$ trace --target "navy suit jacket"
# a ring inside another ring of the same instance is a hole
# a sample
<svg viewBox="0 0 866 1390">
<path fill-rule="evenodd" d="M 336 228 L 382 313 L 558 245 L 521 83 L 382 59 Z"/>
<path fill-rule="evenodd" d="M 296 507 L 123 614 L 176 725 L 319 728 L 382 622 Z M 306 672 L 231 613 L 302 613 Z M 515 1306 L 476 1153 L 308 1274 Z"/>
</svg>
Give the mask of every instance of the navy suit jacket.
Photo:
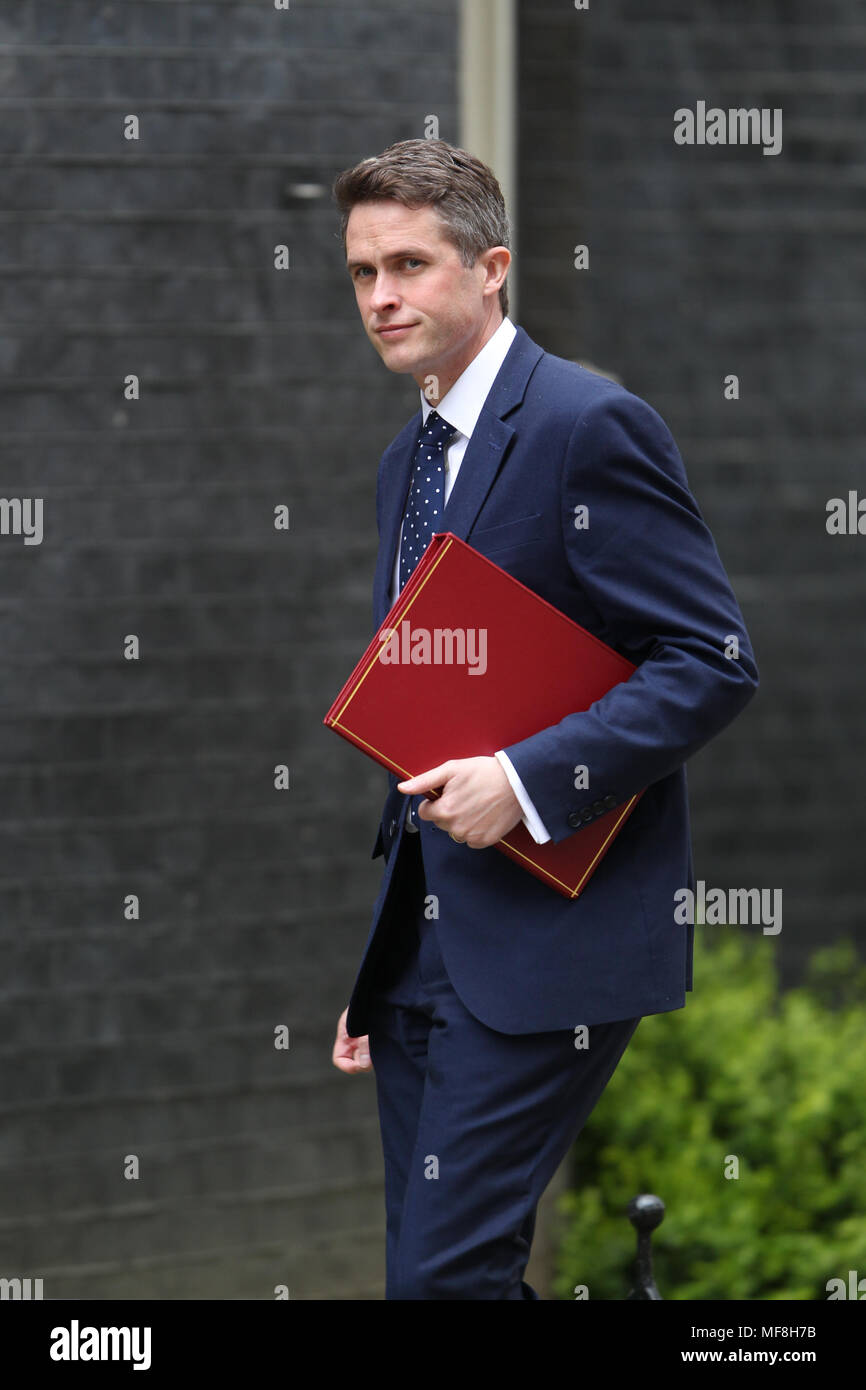
<svg viewBox="0 0 866 1390">
<path fill-rule="evenodd" d="M 579 897 L 569 901 L 493 847 L 473 849 L 419 818 L 426 888 L 443 958 L 454 989 L 471 1013 L 490 1028 L 508 1034 L 564 1029 L 678 1009 L 692 986 L 693 926 L 674 923 L 675 892 L 694 885 L 684 763 L 740 713 L 757 688 L 758 674 L 748 635 L 714 542 L 689 488 L 682 460 L 668 428 L 654 409 L 616 383 L 542 350 L 520 327 L 486 399 L 437 530 L 453 532 L 638 666 L 637 672 L 583 712 L 576 712 L 505 749 L 555 843 L 580 832 L 583 825 L 645 787 L 645 794 Z M 398 910 L 399 895 L 391 892 L 409 801 L 392 773 L 373 855 L 385 854 L 383 877 L 346 1021 L 352 1037 L 369 1032 L 369 995 L 375 961 L 386 943 L 387 915 Z M 378 628 L 390 608 L 389 589 L 421 417 L 420 409 L 382 455 L 377 482 L 378 560 L 374 584 L 374 624 Z M 588 788 L 575 789 L 575 768 L 588 766 Z M 738 641 L 739 657 L 730 656 L 732 637 Z"/>
</svg>

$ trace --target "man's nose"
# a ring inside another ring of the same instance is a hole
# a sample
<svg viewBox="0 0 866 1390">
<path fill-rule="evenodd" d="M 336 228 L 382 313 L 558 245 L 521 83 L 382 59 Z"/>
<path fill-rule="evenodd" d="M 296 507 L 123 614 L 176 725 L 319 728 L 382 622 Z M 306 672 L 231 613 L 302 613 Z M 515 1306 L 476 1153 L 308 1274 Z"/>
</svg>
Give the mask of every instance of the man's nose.
<svg viewBox="0 0 866 1390">
<path fill-rule="evenodd" d="M 396 303 L 398 299 L 393 279 L 388 276 L 382 275 L 376 277 L 376 282 L 372 289 L 369 302 L 372 309 L 379 311 L 385 306 Z"/>
</svg>

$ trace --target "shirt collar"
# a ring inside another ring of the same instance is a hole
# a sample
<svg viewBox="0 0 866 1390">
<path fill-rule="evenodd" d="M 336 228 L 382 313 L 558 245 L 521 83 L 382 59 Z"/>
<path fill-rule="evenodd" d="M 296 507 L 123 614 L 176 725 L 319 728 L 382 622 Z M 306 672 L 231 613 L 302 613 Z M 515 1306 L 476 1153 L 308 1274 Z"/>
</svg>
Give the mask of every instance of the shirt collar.
<svg viewBox="0 0 866 1390">
<path fill-rule="evenodd" d="M 436 407 L 437 412 L 463 436 L 470 438 L 489 392 L 516 335 L 516 327 L 509 317 L 505 317 L 494 333 L 452 386 Z M 423 424 L 433 408 L 422 391 L 420 391 Z"/>
</svg>

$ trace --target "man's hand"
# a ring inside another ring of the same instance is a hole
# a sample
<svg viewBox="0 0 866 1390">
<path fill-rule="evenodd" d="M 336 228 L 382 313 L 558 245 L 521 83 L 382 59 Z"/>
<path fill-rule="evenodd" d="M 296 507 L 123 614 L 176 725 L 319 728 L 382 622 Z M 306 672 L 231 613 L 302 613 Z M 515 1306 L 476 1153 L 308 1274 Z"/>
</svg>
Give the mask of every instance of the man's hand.
<svg viewBox="0 0 866 1390">
<path fill-rule="evenodd" d="M 397 789 L 408 796 L 441 787 L 441 795 L 435 800 L 425 800 L 419 803 L 418 816 L 432 822 L 472 848 L 482 848 L 494 845 L 522 819 L 523 812 L 499 761 L 491 755 L 449 761 L 417 776 L 397 784 Z"/>
<path fill-rule="evenodd" d="M 345 1027 L 348 1007 L 341 1015 L 338 1021 L 337 1034 L 332 1054 L 332 1062 L 341 1071 L 351 1074 L 373 1070 L 370 1057 L 368 1035 L 355 1039 L 348 1035 Z"/>
</svg>

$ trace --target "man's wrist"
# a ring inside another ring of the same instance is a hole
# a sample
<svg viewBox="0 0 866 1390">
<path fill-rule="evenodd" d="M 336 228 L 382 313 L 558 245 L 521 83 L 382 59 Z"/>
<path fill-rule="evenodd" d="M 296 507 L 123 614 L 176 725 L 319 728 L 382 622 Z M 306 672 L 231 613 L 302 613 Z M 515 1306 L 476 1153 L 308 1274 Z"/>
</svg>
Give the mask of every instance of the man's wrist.
<svg viewBox="0 0 866 1390">
<path fill-rule="evenodd" d="M 539 844 L 545 843 L 551 838 L 513 765 L 504 750 L 498 750 L 495 755 L 506 776 L 523 813 L 523 822 L 535 842 Z"/>
</svg>

